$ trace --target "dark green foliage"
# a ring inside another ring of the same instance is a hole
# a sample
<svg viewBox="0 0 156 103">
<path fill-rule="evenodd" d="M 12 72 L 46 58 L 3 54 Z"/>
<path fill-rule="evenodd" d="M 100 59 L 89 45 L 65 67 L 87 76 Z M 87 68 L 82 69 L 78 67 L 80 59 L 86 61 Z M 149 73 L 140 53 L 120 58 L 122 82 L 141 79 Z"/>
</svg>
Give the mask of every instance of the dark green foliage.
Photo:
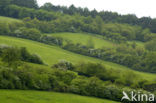
<svg viewBox="0 0 156 103">
<path fill-rule="evenodd" d="M 150 92 L 155 91 L 156 91 L 156 83 L 154 82 L 149 82 L 151 83 L 146 83 L 143 85 L 143 89 L 147 90 L 148 91 L 152 91 Z"/>
<path fill-rule="evenodd" d="M 69 71 L 62 71 L 54 69 L 50 70 L 40 68 L 36 69 L 28 65 L 22 65 L 24 66 L 20 67 L 22 69 L 16 69 L 12 70 L 8 68 L 8 69 L 0 67 L 0 88 L 3 89 L 24 89 L 43 90 L 51 90 L 61 92 L 69 92 L 84 95 L 110 99 L 119 101 L 121 97 L 120 93 L 122 93 L 120 89 L 118 87 L 106 86 L 98 78 L 94 77 L 89 78 L 83 77 L 78 76 L 76 73 Z"/>
<path fill-rule="evenodd" d="M 12 72 L 13 70 L 6 68 L 4 68 L 0 67 L 1 70 L 0 75 L 1 73 L 0 80 L 1 84 L 0 82 L 0 88 L 8 89 L 11 88 L 9 89 L 14 89 L 18 86 L 20 86 L 18 83 L 17 85 L 18 81 L 18 77 L 13 74 Z"/>
<path fill-rule="evenodd" d="M 27 28 L 34 28 L 38 29 L 42 32 L 44 33 L 48 33 L 53 32 L 53 25 L 50 25 L 50 23 L 45 21 L 40 21 L 36 18 L 32 19 L 29 17 L 27 17 L 23 19 L 24 23 Z"/>
<path fill-rule="evenodd" d="M 4 6 L 4 7 L 10 4 L 14 4 L 20 6 L 31 8 L 38 8 L 38 5 L 36 0 L 1 0 L 0 2 L 0 6 Z"/>
<path fill-rule="evenodd" d="M 11 47 L 5 46 L 1 46 L 0 49 L 0 57 L 1 57 L 3 62 L 5 62 L 10 66 L 15 64 L 19 62 L 19 64 L 21 60 L 22 61 L 34 63 L 39 64 L 43 64 L 43 62 L 39 56 L 35 54 L 31 54 L 25 49 L 27 48 L 21 47 L 23 48 Z"/>
<path fill-rule="evenodd" d="M 43 64 L 43 62 L 39 56 L 35 54 L 31 55 L 29 58 L 29 62 L 40 64 Z"/>
<path fill-rule="evenodd" d="M 62 38 L 55 37 L 44 35 L 40 38 L 40 42 L 43 42 L 44 43 L 53 45 L 54 44 L 61 46 L 63 45 L 63 41 Z"/>
<path fill-rule="evenodd" d="M 5 23 L 0 22 L 0 35 L 8 35 L 10 32 L 9 25 Z"/>
<path fill-rule="evenodd" d="M 156 73 L 156 52 L 148 52 L 150 53 L 146 54 L 141 64 L 142 64 L 142 65 L 146 71 L 150 70 L 152 72 Z"/>
<path fill-rule="evenodd" d="M 78 70 L 79 74 L 91 77 L 91 76 L 95 76 L 98 77 L 103 80 L 107 80 L 106 76 L 107 72 L 105 69 L 105 67 L 104 67 L 100 64 L 89 63 L 87 64 L 84 63 L 83 65 L 83 63 L 81 64 L 76 68 L 78 68 L 77 72 Z"/>
<path fill-rule="evenodd" d="M 140 87 L 142 86 L 138 83 L 136 82 L 140 82 L 139 77 L 134 73 L 130 71 L 128 71 L 123 74 L 117 71 L 113 70 L 113 72 L 110 68 L 109 70 L 102 65 L 101 64 L 89 63 L 82 63 L 78 65 L 77 65 L 75 70 L 73 70 L 79 73 L 79 75 L 83 75 L 88 77 L 92 77 L 94 76 L 99 78 L 100 79 L 104 81 L 109 81 L 110 83 L 114 83 L 118 85 L 122 85 L 131 87 L 136 88 Z M 119 74 L 116 74 L 117 73 Z M 129 79 L 130 78 L 132 79 Z"/>
<path fill-rule="evenodd" d="M 38 41 L 41 35 L 40 31 L 36 29 L 32 28 L 28 29 L 30 28 L 26 28 L 22 27 L 23 28 L 20 28 L 13 33 L 17 36 L 17 37 L 29 39 Z"/>
<path fill-rule="evenodd" d="M 20 50 L 21 60 L 24 61 L 38 64 L 44 64 L 40 57 L 38 55 L 34 54 L 30 54 L 25 47 L 21 47 Z"/>
<path fill-rule="evenodd" d="M 14 64 L 18 61 L 20 61 L 20 53 L 18 49 L 18 48 L 11 47 L 13 48 L 7 47 L 9 48 L 4 48 L 2 52 L 2 61 L 8 63 L 9 66 L 14 65 L 16 65 Z"/>
<path fill-rule="evenodd" d="M 146 49 L 152 51 L 156 51 L 156 39 L 152 40 L 146 43 L 145 46 Z"/>
<path fill-rule="evenodd" d="M 10 4 L 12 0 L 1 0 L 0 3 L 0 8 L 4 7 Z"/>
<path fill-rule="evenodd" d="M 19 18 L 24 19 L 22 18 L 29 17 L 23 20 L 27 28 L 34 28 L 38 29 L 42 32 L 46 33 L 61 32 L 85 32 L 103 35 L 111 40 L 115 41 L 120 43 L 121 42 L 128 40 L 133 40 L 146 41 L 151 40 L 149 39 L 153 37 L 148 29 L 143 29 L 139 26 L 134 26 L 127 24 L 112 23 L 104 22 L 102 19 L 102 17 L 97 15 L 95 18 L 90 16 L 86 17 L 82 16 L 79 14 L 75 14 L 71 16 L 69 15 L 63 15 L 62 13 L 58 12 L 49 11 L 41 9 L 40 10 L 22 7 L 20 7 L 16 5 L 10 5 L 5 7 L 2 14 L 1 15 L 9 16 L 10 17 Z M 48 3 L 46 8 L 50 6 Z M 76 8 L 73 6 L 71 6 L 71 8 Z M 83 9 L 86 11 L 87 11 L 87 9 Z M 72 11 L 71 14 L 73 14 Z M 41 21 L 38 20 L 43 20 Z"/>
<path fill-rule="evenodd" d="M 32 8 L 38 8 L 38 5 L 36 0 L 12 0 L 11 3 L 12 4 L 13 4 L 25 7 Z"/>
<path fill-rule="evenodd" d="M 61 70 L 73 70 L 74 68 L 73 64 L 67 61 L 63 60 L 61 60 L 57 65 L 56 63 L 53 67 L 52 65 L 52 68 L 57 68 Z"/>
<path fill-rule="evenodd" d="M 68 88 L 72 80 L 76 78 L 76 73 L 68 71 L 61 71 L 53 69 L 54 70 L 49 70 L 40 68 L 36 69 L 31 66 L 25 64 L 20 67 L 22 69 L 16 69 L 12 70 L 8 68 L 8 69 L 0 67 L 0 88 L 7 89 L 27 89 L 44 90 L 53 90 L 61 92 L 69 91 Z"/>
<path fill-rule="evenodd" d="M 56 11 L 60 12 L 60 11 L 64 13 L 65 14 L 72 15 L 76 14 L 76 13 L 86 17 L 91 16 L 92 18 L 96 18 L 96 16 L 97 16 L 101 17 L 103 21 L 107 22 L 120 23 L 125 23 L 133 25 L 138 25 L 142 27 L 143 28 L 148 28 L 153 32 L 155 33 L 156 31 L 156 19 L 151 19 L 153 18 L 147 17 L 137 18 L 136 15 L 131 14 L 125 15 L 121 15 L 117 13 L 105 11 L 97 12 L 95 9 L 91 11 L 88 10 L 88 8 L 77 8 L 73 5 L 69 6 L 71 7 L 57 6 L 51 4 L 51 3 L 47 3 L 41 7 L 42 9 L 50 11 Z"/>
<path fill-rule="evenodd" d="M 49 21 L 55 19 L 56 19 L 56 15 L 52 12 L 50 12 L 43 10 L 37 10 L 30 8 L 22 7 L 15 5 L 8 5 L 10 6 L 6 6 L 2 12 L 1 15 L 12 17 L 17 18 L 23 18 L 28 17 L 35 18 L 35 17 L 39 19 L 40 20 L 45 20 Z"/>
<path fill-rule="evenodd" d="M 29 61 L 30 55 L 26 48 L 25 47 L 21 47 L 21 60 L 24 61 Z"/>
<path fill-rule="evenodd" d="M 89 53 L 89 47 L 79 44 L 73 44 L 72 42 L 68 41 L 67 40 L 67 44 L 63 46 L 63 49 L 69 50 L 70 51 L 75 52 L 79 54 L 87 55 L 88 57 Z"/>
</svg>

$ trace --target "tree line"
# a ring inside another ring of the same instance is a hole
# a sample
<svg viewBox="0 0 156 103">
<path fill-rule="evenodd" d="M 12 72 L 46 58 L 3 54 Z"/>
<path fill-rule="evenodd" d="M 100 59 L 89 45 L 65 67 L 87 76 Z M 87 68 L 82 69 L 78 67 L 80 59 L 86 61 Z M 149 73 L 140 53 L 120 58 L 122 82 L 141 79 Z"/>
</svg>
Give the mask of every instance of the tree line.
<svg viewBox="0 0 156 103">
<path fill-rule="evenodd" d="M 130 23 L 128 24 L 117 22 L 112 22 L 111 24 L 111 21 L 107 22 L 103 20 L 103 18 L 99 15 L 94 16 L 96 17 L 89 16 L 91 15 L 85 16 L 75 12 L 73 15 L 71 15 L 64 13 L 58 11 L 58 12 L 50 10 L 47 10 L 42 7 L 37 9 L 28 7 L 27 6 L 13 5 L 11 5 L 16 3 L 11 3 L 4 6 L 5 5 L 1 6 L 0 7 L 1 8 L 0 15 L 17 18 L 23 19 L 24 18 L 29 17 L 32 19 L 38 19 L 35 21 L 31 20 L 30 19 L 30 23 L 33 22 L 37 23 L 31 25 L 35 27 L 38 29 L 42 32 L 46 33 L 61 32 L 85 32 L 103 35 L 104 36 L 114 41 L 120 42 L 128 40 L 151 41 L 150 40 L 156 37 L 156 35 L 155 34 L 150 32 L 150 28 L 145 28 L 141 26 L 133 25 L 133 27 Z M 31 26 L 29 23 L 29 27 Z M 41 21 L 36 21 L 38 20 L 40 20 Z"/>
<path fill-rule="evenodd" d="M 71 15 L 80 14 L 81 16 L 85 16 L 86 17 L 91 16 L 92 18 L 96 18 L 96 16 L 100 16 L 101 17 L 103 21 L 107 22 L 120 23 L 125 23 L 133 25 L 138 25 L 142 27 L 143 28 L 148 28 L 154 33 L 156 33 L 156 21 L 155 17 L 153 20 L 151 17 L 143 17 L 139 18 L 134 14 L 121 15 L 115 12 L 103 11 L 98 12 L 96 9 L 92 10 L 87 9 L 89 8 L 84 8 L 78 7 L 78 8 L 73 5 L 69 6 L 71 7 L 61 6 L 56 6 L 50 3 L 46 3 L 41 7 L 39 8 L 50 11 L 56 11 L 61 12 L 65 14 Z"/>
<path fill-rule="evenodd" d="M 78 8 L 73 5 L 69 6 L 71 7 L 61 6 L 56 6 L 50 3 L 45 3 L 43 6 L 39 7 L 36 0 L 3 0 L 1 1 L 0 2 L 1 6 L 0 7 L 3 7 L 7 5 L 12 4 L 29 8 L 40 9 L 41 9 L 53 12 L 59 12 L 64 14 L 73 15 L 78 14 L 82 16 L 96 18 L 96 16 L 100 16 L 104 22 L 122 23 L 125 23 L 133 25 L 138 25 L 142 27 L 143 28 L 148 28 L 154 33 L 156 33 L 156 21 L 155 17 L 153 20 L 151 17 L 143 17 L 139 18 L 134 14 L 121 15 L 115 12 L 103 11 L 98 12 L 96 9 L 92 10 L 87 9 L 89 8 L 84 8 L 78 7 Z"/>
</svg>

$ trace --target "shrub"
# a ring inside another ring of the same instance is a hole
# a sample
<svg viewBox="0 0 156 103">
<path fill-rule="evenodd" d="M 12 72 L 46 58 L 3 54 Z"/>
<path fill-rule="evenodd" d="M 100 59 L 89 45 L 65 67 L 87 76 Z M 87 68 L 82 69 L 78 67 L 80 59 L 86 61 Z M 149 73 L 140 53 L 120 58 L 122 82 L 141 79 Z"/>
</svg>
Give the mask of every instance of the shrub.
<svg viewBox="0 0 156 103">
<path fill-rule="evenodd" d="M 27 28 L 23 27 L 21 28 L 20 28 L 16 30 L 15 31 L 14 33 L 17 37 L 29 39 L 38 41 L 41 36 L 41 35 L 40 31 L 34 28 Z"/>
<path fill-rule="evenodd" d="M 106 69 L 102 64 L 96 63 L 98 64 L 94 63 L 82 63 L 76 67 L 76 71 L 81 75 L 84 75 L 90 77 L 95 76 L 101 79 L 102 80 L 113 80 L 117 77 L 114 77 L 112 74 L 111 76 L 111 71 L 106 70 Z"/>
<path fill-rule="evenodd" d="M 40 57 L 39 56 L 35 54 L 31 54 L 27 51 L 25 47 L 18 48 L 16 47 L 11 47 L 3 45 L 3 46 L 0 47 L 0 57 L 2 57 L 2 61 L 7 63 L 10 65 L 8 66 L 15 65 L 16 65 L 16 63 L 20 64 L 18 62 L 22 61 L 34 63 L 40 64 L 44 64 Z"/>
<path fill-rule="evenodd" d="M 40 64 L 43 64 L 43 62 L 40 57 L 36 54 L 34 54 L 29 57 L 29 62 Z"/>
<path fill-rule="evenodd" d="M 9 66 L 14 65 L 18 62 L 16 61 L 20 61 L 20 50 L 19 52 L 18 48 L 14 47 L 7 47 L 9 48 L 5 48 L 2 53 L 2 61 L 8 63 Z M 15 62 L 16 62 L 16 63 L 15 64 Z"/>
<path fill-rule="evenodd" d="M 73 64 L 65 60 L 61 60 L 60 62 L 59 60 L 59 63 L 53 65 L 52 68 L 57 68 L 63 70 L 73 70 L 74 68 Z"/>
<path fill-rule="evenodd" d="M 4 22 L 5 23 L 1 22 L 0 23 L 0 35 L 9 35 L 10 31 L 9 26 L 8 24 Z"/>
</svg>

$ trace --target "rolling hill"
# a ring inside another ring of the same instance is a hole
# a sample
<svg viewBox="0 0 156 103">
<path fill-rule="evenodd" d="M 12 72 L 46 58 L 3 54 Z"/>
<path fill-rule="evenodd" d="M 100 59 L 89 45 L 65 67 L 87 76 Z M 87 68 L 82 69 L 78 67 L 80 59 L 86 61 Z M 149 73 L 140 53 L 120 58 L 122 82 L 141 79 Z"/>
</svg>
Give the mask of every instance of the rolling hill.
<svg viewBox="0 0 156 103">
<path fill-rule="evenodd" d="M 94 58 L 77 54 L 64 50 L 56 46 L 52 46 L 48 45 L 33 41 L 19 38 L 10 37 L 4 36 L 0 36 L 0 42 L 1 46 L 3 44 L 14 46 L 22 47 L 26 47 L 31 53 L 35 53 L 39 55 L 43 60 L 44 62 L 50 66 L 51 66 L 56 63 L 60 60 L 64 59 L 71 62 L 77 64 L 75 63 L 84 62 L 92 62 L 101 63 L 107 67 L 108 68 L 112 68 L 117 71 L 123 73 L 127 71 L 132 71 L 138 74 L 138 77 L 141 76 L 141 78 L 146 80 L 151 81 L 155 80 L 155 74 L 145 73 L 132 70 L 124 66 L 110 62 L 104 61 Z"/>
<path fill-rule="evenodd" d="M 0 16 L 0 91 L 0 103 L 117 103 L 122 102 L 127 103 L 127 101 L 120 101 L 124 94 L 123 91 L 127 93 L 131 91 L 141 94 L 141 92 L 149 94 L 150 93 L 155 93 L 156 74 L 154 74 L 156 70 L 155 66 L 156 60 L 156 54 L 153 54 L 145 48 L 146 39 L 150 40 L 154 37 L 150 29 L 152 30 L 150 26 L 145 29 L 144 26 L 137 21 L 137 25 L 127 18 L 128 22 L 118 22 L 125 18 L 120 17 L 116 20 L 112 15 L 92 12 L 88 11 L 88 15 L 85 8 L 79 16 L 79 9 L 69 9 L 69 13 L 66 13 L 68 9 L 63 7 L 59 6 L 60 11 L 55 10 L 51 10 L 53 5 L 46 4 L 41 7 L 35 5 L 36 1 L 32 0 L 24 2 L 6 0 L 6 2 L 2 2 L 0 5 L 1 10 L 0 15 L 4 15 L 9 17 Z M 105 15 L 111 20 L 105 21 Z M 8 48 L 4 46 L 10 46 Z M 24 47 L 26 48 L 19 48 Z"/>
</svg>

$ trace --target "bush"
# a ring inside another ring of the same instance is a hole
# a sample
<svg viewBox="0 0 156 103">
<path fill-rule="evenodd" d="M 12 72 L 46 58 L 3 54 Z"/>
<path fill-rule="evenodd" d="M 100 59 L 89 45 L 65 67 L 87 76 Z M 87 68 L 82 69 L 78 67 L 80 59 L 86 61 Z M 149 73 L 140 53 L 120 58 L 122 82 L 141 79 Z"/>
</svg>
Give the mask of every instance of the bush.
<svg viewBox="0 0 156 103">
<path fill-rule="evenodd" d="M 9 66 L 14 65 L 18 62 L 16 61 L 20 61 L 20 52 L 18 48 L 12 47 L 7 47 L 9 48 L 5 48 L 2 53 L 2 61 L 8 63 Z"/>
<path fill-rule="evenodd" d="M 0 35 L 9 35 L 10 33 L 9 25 L 8 24 L 4 22 L 0 22 Z"/>
<path fill-rule="evenodd" d="M 52 68 L 57 68 L 63 70 L 73 70 L 74 69 L 74 65 L 73 67 L 72 63 L 69 62 L 64 60 L 60 60 L 62 61 L 59 61 L 59 63 L 53 65 Z"/>
<path fill-rule="evenodd" d="M 25 47 L 18 48 L 16 47 L 12 47 L 1 45 L 0 50 L 0 56 L 2 59 L 2 61 L 8 63 L 9 66 L 14 65 L 15 67 L 15 63 L 17 65 L 16 63 L 20 64 L 18 62 L 22 61 L 34 63 L 40 64 L 44 64 L 40 57 L 39 56 L 35 54 L 31 54 L 27 51 Z"/>
<path fill-rule="evenodd" d="M 99 78 L 100 78 L 100 79 L 105 81 L 106 80 L 113 80 L 117 77 L 115 77 L 109 73 L 112 73 L 111 72 L 107 70 L 106 69 L 103 65 L 96 63 L 98 64 L 94 63 L 82 63 L 76 67 L 76 71 L 80 74 L 78 75 L 84 75 L 90 77 L 95 76 Z M 108 75 L 109 74 L 109 77 Z"/>
<path fill-rule="evenodd" d="M 27 28 L 23 27 L 21 28 L 20 28 L 13 33 L 17 36 L 17 37 L 29 39 L 33 40 L 38 41 L 41 36 L 41 34 L 39 30 L 32 28 Z"/>
<path fill-rule="evenodd" d="M 50 36 L 45 35 L 40 38 L 40 42 L 42 42 L 48 44 L 53 45 L 53 44 L 61 46 L 63 45 L 63 41 L 62 38 L 61 38 Z"/>
<path fill-rule="evenodd" d="M 34 54 L 29 57 L 29 62 L 40 64 L 43 64 L 43 62 L 40 57 L 36 54 Z"/>
<path fill-rule="evenodd" d="M 156 51 L 156 39 L 152 40 L 148 42 L 145 44 L 145 48 L 150 51 Z"/>
</svg>

